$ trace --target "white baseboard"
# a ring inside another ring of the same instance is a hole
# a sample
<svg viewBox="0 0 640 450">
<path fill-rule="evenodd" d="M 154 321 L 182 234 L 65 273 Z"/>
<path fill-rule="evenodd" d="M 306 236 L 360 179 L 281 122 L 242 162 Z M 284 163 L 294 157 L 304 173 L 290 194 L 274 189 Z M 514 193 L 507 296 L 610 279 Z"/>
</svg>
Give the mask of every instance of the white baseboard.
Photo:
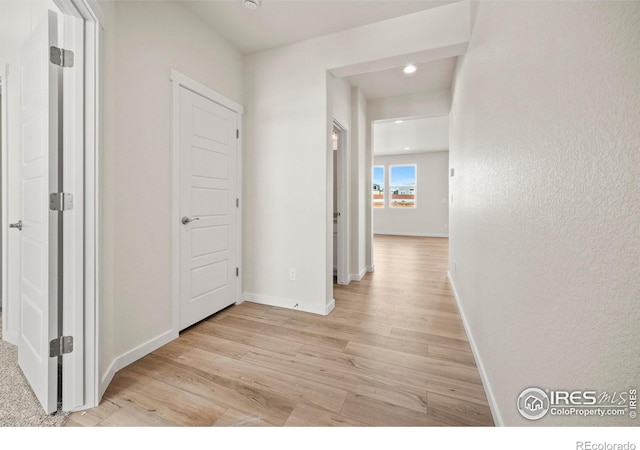
<svg viewBox="0 0 640 450">
<path fill-rule="evenodd" d="M 450 272 L 448 272 L 449 281 L 462 319 L 463 325 L 469 341 L 483 385 L 495 425 L 505 426 L 498 408 L 496 400 L 493 392 L 477 346 L 475 340 L 471 331 L 454 282 Z"/>
<path fill-rule="evenodd" d="M 361 281 L 367 272 L 367 268 L 365 267 L 357 274 L 351 274 L 350 276 L 350 280 L 353 281 Z"/>
<path fill-rule="evenodd" d="M 178 338 L 178 332 L 173 330 L 169 330 L 164 333 L 119 356 L 114 359 L 101 380 L 100 385 L 99 398 L 101 398 L 110 383 L 117 372 L 127 366 L 157 349 Z"/>
<path fill-rule="evenodd" d="M 250 302 L 296 310 L 323 315 L 327 315 L 335 308 L 335 302 L 333 299 L 328 305 L 324 305 L 316 303 L 306 302 L 298 300 L 269 296 L 244 292 L 243 297 L 245 300 Z"/>
<path fill-rule="evenodd" d="M 116 371 L 120 370 L 125 367 L 175 339 L 177 339 L 179 335 L 177 331 L 169 330 L 164 333 L 152 339 L 125 353 L 117 358 Z"/>
<path fill-rule="evenodd" d="M 323 315 L 328 315 L 332 312 L 335 307 L 335 299 L 332 298 L 331 302 L 325 307 L 325 314 Z"/>
<path fill-rule="evenodd" d="M 372 266 L 367 266 L 366 268 L 367 272 L 371 273 L 375 272 L 375 265 L 370 265 Z"/>
<path fill-rule="evenodd" d="M 375 231 L 373 235 L 384 235 L 399 236 L 422 237 L 446 238 L 448 238 L 448 234 L 430 233 L 411 233 L 407 232 L 379 231 Z"/>
<path fill-rule="evenodd" d="M 115 365 L 117 360 L 118 359 L 114 359 L 105 373 L 100 380 L 98 396 L 98 403 L 100 402 L 106 390 L 113 379 L 115 375 L 116 371 Z"/>
</svg>

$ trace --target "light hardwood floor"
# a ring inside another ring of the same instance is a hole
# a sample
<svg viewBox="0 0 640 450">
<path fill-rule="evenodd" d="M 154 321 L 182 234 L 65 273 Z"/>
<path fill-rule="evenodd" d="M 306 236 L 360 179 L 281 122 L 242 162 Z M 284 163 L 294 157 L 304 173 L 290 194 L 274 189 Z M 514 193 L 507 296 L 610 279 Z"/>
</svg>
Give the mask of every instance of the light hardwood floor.
<svg viewBox="0 0 640 450">
<path fill-rule="evenodd" d="M 443 238 L 422 238 L 375 236 L 375 273 L 367 274 L 362 281 L 335 287 L 336 308 L 328 317 L 249 303 L 233 306 L 184 331 L 179 338 L 117 373 L 98 408 L 70 415 L 68 426 L 431 426 L 494 425 L 474 359 L 447 278 L 448 240 Z"/>
</svg>

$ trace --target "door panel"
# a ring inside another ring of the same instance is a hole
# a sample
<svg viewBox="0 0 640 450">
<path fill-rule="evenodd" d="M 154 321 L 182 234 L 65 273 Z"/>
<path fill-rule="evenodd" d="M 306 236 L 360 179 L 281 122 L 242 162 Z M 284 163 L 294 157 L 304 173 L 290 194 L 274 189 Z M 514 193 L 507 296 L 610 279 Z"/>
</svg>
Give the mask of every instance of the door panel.
<svg viewBox="0 0 640 450">
<path fill-rule="evenodd" d="M 19 364 L 38 399 L 47 413 L 53 413 L 57 407 L 57 358 L 49 358 L 49 341 L 57 337 L 57 305 L 58 293 L 57 274 L 58 218 L 56 214 L 49 211 L 48 193 L 58 191 L 58 91 L 59 67 L 49 63 L 49 47 L 57 44 L 57 16 L 50 10 L 48 14 L 23 48 L 21 74 L 22 88 L 21 97 L 22 107 L 21 122 L 22 128 L 21 218 L 23 222 L 21 233 L 21 316 L 19 340 Z"/>
<path fill-rule="evenodd" d="M 180 226 L 180 330 L 185 328 L 234 303 L 237 299 L 237 280 L 236 271 L 239 250 L 237 242 L 238 212 L 236 207 L 237 189 L 237 143 L 236 132 L 238 121 L 237 113 L 181 87 L 180 94 L 180 206 L 181 214 L 179 220 L 184 217 L 194 220 Z"/>
</svg>

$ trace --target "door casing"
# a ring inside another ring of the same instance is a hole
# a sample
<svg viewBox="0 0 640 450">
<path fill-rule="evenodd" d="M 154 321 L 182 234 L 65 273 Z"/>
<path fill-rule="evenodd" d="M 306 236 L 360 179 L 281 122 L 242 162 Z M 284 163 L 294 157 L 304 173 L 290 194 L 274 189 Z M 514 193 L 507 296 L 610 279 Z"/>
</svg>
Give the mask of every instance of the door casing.
<svg viewBox="0 0 640 450">
<path fill-rule="evenodd" d="M 0 107 L 1 111 L 0 132 L 1 137 L 0 142 L 1 196 L 0 200 L 1 208 L 1 224 L 2 274 L 1 279 L 2 285 L 0 294 L 2 303 L 2 326 L 3 334 L 2 339 L 11 343 L 17 343 L 17 336 L 13 331 L 8 331 L 8 320 L 7 316 L 8 302 L 8 285 L 7 281 L 8 275 L 8 188 L 8 159 L 7 155 L 8 149 L 8 98 L 7 93 L 9 84 L 7 64 L 0 64 L 0 82 L 1 98 Z"/>
<path fill-rule="evenodd" d="M 82 73 L 64 89 L 73 91 L 73 97 L 65 95 L 64 102 L 69 115 L 65 115 L 65 123 L 82 124 L 75 128 L 65 129 L 65 133 L 79 141 L 73 148 L 73 153 L 64 162 L 69 178 L 65 174 L 64 189 L 72 189 L 81 195 L 83 211 L 73 222 L 73 229 L 65 229 L 65 253 L 74 255 L 63 266 L 68 276 L 75 275 L 65 283 L 74 287 L 64 293 L 73 299 L 69 306 L 65 303 L 63 323 L 63 334 L 82 334 L 84 351 L 81 358 L 79 351 L 74 369 L 63 383 L 63 409 L 67 411 L 76 411 L 98 406 L 100 399 L 99 341 L 100 331 L 100 215 L 100 147 L 101 95 L 101 48 L 105 21 L 103 12 L 95 0 L 53 0 L 65 17 L 65 27 L 72 22 L 72 18 L 79 19 L 82 23 L 71 37 L 82 44 L 82 54 L 75 55 L 78 64 L 82 63 Z M 67 40 L 66 28 L 64 45 L 71 45 Z M 70 397 L 64 398 L 65 391 Z"/>
</svg>

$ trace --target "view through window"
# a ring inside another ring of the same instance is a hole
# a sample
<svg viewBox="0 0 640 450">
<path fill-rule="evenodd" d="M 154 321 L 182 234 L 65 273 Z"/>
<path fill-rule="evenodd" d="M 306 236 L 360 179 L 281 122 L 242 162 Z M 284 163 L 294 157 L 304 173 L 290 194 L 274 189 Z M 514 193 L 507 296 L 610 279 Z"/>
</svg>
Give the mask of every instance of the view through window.
<svg viewBox="0 0 640 450">
<path fill-rule="evenodd" d="M 399 165 L 390 167 L 390 189 L 391 195 L 390 202 L 390 206 L 394 208 L 416 208 L 416 165 Z"/>
<path fill-rule="evenodd" d="M 375 166 L 373 169 L 373 189 L 372 193 L 373 197 L 373 208 L 384 208 L 384 166 Z"/>
</svg>

